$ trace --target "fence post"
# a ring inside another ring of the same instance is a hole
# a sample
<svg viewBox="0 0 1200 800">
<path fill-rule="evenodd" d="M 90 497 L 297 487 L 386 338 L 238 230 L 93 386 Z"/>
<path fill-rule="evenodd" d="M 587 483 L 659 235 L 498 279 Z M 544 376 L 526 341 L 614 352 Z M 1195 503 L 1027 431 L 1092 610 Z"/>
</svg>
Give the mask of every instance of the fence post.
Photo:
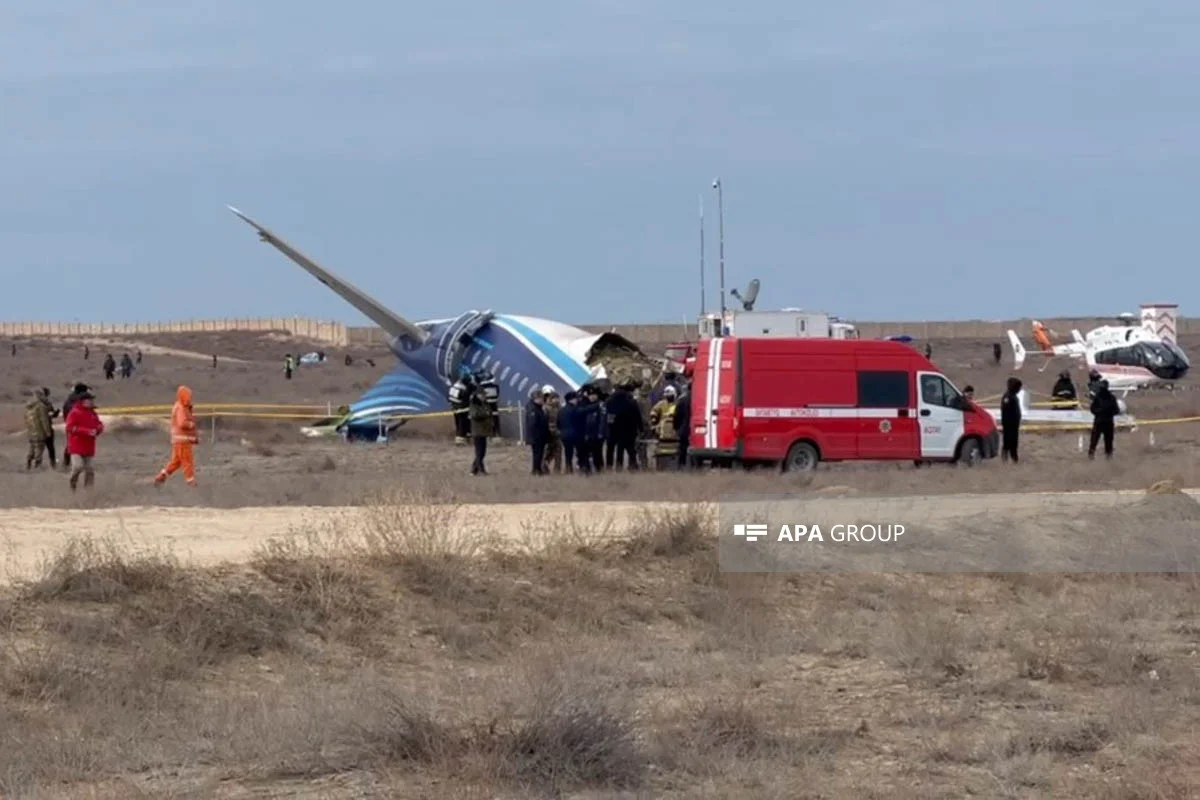
<svg viewBox="0 0 1200 800">
<path fill-rule="evenodd" d="M 217 417 L 215 411 L 211 417 L 211 432 L 210 445 L 215 446 L 216 441 L 216 437 Z"/>
</svg>

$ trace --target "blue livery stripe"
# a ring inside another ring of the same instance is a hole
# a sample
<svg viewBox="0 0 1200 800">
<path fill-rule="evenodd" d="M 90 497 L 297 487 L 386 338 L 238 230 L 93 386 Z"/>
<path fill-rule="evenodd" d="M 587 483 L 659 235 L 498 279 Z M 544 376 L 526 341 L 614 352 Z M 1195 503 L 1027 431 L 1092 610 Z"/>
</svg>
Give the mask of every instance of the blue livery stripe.
<svg viewBox="0 0 1200 800">
<path fill-rule="evenodd" d="M 573 358 L 558 345 L 528 326 L 501 314 L 494 319 L 526 339 L 539 355 L 562 371 L 567 377 L 578 385 L 586 384 L 592 378 L 589 370 Z"/>
</svg>

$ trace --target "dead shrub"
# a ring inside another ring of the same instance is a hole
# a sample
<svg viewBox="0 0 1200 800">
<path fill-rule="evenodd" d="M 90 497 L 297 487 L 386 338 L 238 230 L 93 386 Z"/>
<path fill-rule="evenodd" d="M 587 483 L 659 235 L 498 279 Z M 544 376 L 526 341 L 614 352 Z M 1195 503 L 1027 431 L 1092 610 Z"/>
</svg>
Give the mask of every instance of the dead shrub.
<svg viewBox="0 0 1200 800">
<path fill-rule="evenodd" d="M 472 513 L 451 496 L 432 491 L 397 490 L 380 497 L 370 498 L 364 510 L 361 550 L 368 559 L 380 564 L 399 564 L 417 559 L 479 556 L 491 549 L 495 536 L 484 515 Z"/>
<path fill-rule="evenodd" d="M 1095 719 L 1086 719 L 1073 721 L 1053 726 L 1027 729 L 1009 738 L 1005 753 L 1008 758 L 1028 754 L 1049 753 L 1062 756 L 1075 756 L 1088 754 L 1100 751 L 1113 737 L 1107 725 Z"/>
<path fill-rule="evenodd" d="M 130 617 L 143 627 L 155 631 L 177 646 L 186 649 L 196 665 L 206 666 L 237 655 L 255 655 L 266 651 L 287 649 L 291 641 L 290 637 L 302 624 L 295 610 L 287 602 L 277 602 L 250 588 L 219 585 L 206 586 L 197 579 L 170 591 L 159 595 L 152 601 L 132 605 L 129 610 Z"/>
<path fill-rule="evenodd" d="M 247 448 L 250 453 L 257 456 L 269 458 L 276 456 L 276 451 L 271 445 L 264 442 L 255 440 L 257 441 L 251 441 Z"/>
<path fill-rule="evenodd" d="M 558 681 L 535 692 L 521 722 L 495 742 L 492 754 L 498 761 L 498 769 L 520 783 L 543 789 L 562 790 L 574 787 L 630 788 L 638 786 L 647 774 L 648 762 L 629 716 L 617 705 L 615 692 Z"/>
<path fill-rule="evenodd" d="M 937 679 L 954 679 L 964 676 L 969 668 L 970 633 L 965 622 L 958 619 L 954 612 L 915 608 L 901 610 L 887 630 L 889 635 L 880 642 L 890 659 L 899 667 Z"/>
<path fill-rule="evenodd" d="M 444 763 L 461 755 L 464 743 L 462 739 L 437 720 L 427 708 L 407 696 L 391 690 L 387 690 L 370 698 L 371 712 L 365 719 L 354 720 L 342 737 L 341 745 L 352 750 L 360 763 L 400 761 L 425 764 Z"/>
<path fill-rule="evenodd" d="M 636 557 L 650 555 L 658 557 L 675 558 L 713 549 L 713 538 L 710 534 L 712 523 L 710 510 L 702 504 L 689 504 L 682 508 L 669 508 L 643 511 L 641 520 L 631 537 L 626 549 L 627 555 Z"/>
<path fill-rule="evenodd" d="M 685 744 L 688 749 L 696 753 L 742 759 L 775 758 L 788 746 L 786 738 L 769 731 L 761 713 L 752 708 L 744 697 L 705 699 L 688 716 Z"/>
<path fill-rule="evenodd" d="M 303 551 L 284 542 L 270 542 L 261 549 L 252 563 L 255 569 L 281 588 L 289 599 L 291 607 L 302 615 L 305 629 L 321 631 L 330 626 L 338 628 L 343 638 L 366 634 L 372 624 L 384 614 L 384 604 L 373 588 L 370 575 L 352 562 Z"/>
<path fill-rule="evenodd" d="M 328 472 L 332 472 L 337 470 L 337 463 L 330 455 L 326 454 L 323 458 L 309 460 L 306 468 L 309 473 Z"/>
<path fill-rule="evenodd" d="M 80 602 L 107 602 L 123 597 L 168 589 L 181 578 L 182 570 L 176 561 L 163 552 L 131 554 L 109 539 L 98 541 L 87 537 L 70 540 L 65 548 L 43 565 L 41 577 L 25 586 L 27 597 L 44 600 L 59 599 Z"/>
</svg>

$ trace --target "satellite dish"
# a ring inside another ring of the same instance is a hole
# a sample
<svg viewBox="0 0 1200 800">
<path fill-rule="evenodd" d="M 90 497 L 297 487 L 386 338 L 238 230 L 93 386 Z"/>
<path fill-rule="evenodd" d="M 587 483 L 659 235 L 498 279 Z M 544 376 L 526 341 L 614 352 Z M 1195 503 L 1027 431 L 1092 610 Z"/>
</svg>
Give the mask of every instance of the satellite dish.
<svg viewBox="0 0 1200 800">
<path fill-rule="evenodd" d="M 742 302 L 745 311 L 752 311 L 760 288 L 760 281 L 757 279 L 753 279 L 748 286 L 744 297 L 737 289 L 731 289 L 731 295 Z"/>
<path fill-rule="evenodd" d="M 760 282 L 758 278 L 752 279 L 746 290 L 746 295 L 742 300 L 745 310 L 749 311 L 752 310 L 758 295 L 760 287 Z"/>
</svg>

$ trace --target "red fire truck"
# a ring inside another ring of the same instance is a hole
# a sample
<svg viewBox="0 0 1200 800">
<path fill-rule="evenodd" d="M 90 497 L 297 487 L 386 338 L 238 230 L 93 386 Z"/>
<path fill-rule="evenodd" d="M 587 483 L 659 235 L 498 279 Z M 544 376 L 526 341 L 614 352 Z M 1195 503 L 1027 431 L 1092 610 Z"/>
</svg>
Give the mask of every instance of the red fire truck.
<svg viewBox="0 0 1200 800">
<path fill-rule="evenodd" d="M 878 460 L 910 460 L 914 462 L 958 462 L 973 465 L 998 455 L 999 435 L 992 415 L 965 397 L 927 358 L 907 345 L 893 341 L 796 338 L 749 338 L 723 337 L 699 342 L 692 381 L 689 452 L 693 462 L 719 464 L 780 464 L 784 470 L 811 470 L 821 461 Z"/>
</svg>

